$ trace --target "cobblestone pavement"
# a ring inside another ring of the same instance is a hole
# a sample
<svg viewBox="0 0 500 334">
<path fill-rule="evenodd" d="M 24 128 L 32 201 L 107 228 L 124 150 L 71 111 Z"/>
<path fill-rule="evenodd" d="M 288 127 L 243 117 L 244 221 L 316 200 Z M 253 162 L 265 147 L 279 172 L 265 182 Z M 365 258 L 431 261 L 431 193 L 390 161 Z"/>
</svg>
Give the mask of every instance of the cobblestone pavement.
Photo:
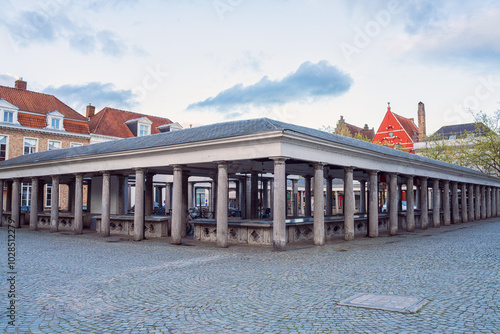
<svg viewBox="0 0 500 334">
<path fill-rule="evenodd" d="M 321 247 L 306 245 L 295 246 L 285 252 L 273 252 L 270 248 L 232 247 L 218 250 L 214 245 L 172 246 L 164 240 L 148 240 L 141 242 L 99 237 L 91 232 L 80 236 L 24 229 L 18 230 L 16 236 L 17 294 L 15 327 L 7 325 L 6 316 L 8 283 L 5 278 L 7 270 L 7 228 L 0 227 L 0 259 L 3 278 L 0 285 L 1 329 L 8 333 L 338 333 L 500 333 L 500 219 L 462 224 L 374 239 L 360 238 L 352 242 L 336 241 Z M 341 306 L 336 303 L 359 292 L 423 297 L 431 302 L 414 314 Z"/>
</svg>

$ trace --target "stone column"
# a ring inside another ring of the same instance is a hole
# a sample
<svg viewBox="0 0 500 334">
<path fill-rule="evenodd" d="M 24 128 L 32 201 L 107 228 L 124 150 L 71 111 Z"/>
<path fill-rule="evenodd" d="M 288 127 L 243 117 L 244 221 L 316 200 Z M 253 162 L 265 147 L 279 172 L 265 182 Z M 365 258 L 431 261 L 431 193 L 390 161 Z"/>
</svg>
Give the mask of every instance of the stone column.
<svg viewBox="0 0 500 334">
<path fill-rule="evenodd" d="M 427 229 L 428 225 L 428 180 L 426 177 L 422 177 L 421 180 L 420 190 L 421 220 L 421 228 L 423 229 Z"/>
<path fill-rule="evenodd" d="M 497 209 L 496 214 L 498 218 L 500 215 L 500 188 L 498 189 L 497 190 Z"/>
<path fill-rule="evenodd" d="M 182 194 L 183 168 L 180 166 L 174 166 L 172 203 L 171 234 L 172 240 L 172 244 L 176 245 L 180 245 L 182 242 L 182 223 L 183 225 L 182 216 Z"/>
<path fill-rule="evenodd" d="M 4 186 L 4 180 L 0 180 L 0 226 L 4 225 L 3 224 L 3 214 L 4 194 L 4 190 L 3 192 Z"/>
<path fill-rule="evenodd" d="M 326 179 L 326 203 L 325 214 L 326 216 L 330 216 L 333 215 L 332 210 L 333 205 L 332 192 L 332 182 L 333 180 L 331 176 L 327 176 Z"/>
<path fill-rule="evenodd" d="M 298 217 L 298 186 L 297 181 L 298 180 L 294 179 L 292 181 L 292 197 L 291 195 L 292 202 L 292 216 L 294 217 Z"/>
<path fill-rule="evenodd" d="M 443 193 L 443 197 L 442 201 L 443 205 L 443 225 L 448 226 L 450 225 L 451 221 L 450 201 L 449 188 L 450 183 L 447 179 L 446 181 L 444 181 Z"/>
<path fill-rule="evenodd" d="M 407 186 L 406 197 L 407 204 L 406 219 L 406 230 L 409 232 L 413 232 L 415 228 L 414 204 L 414 191 L 413 193 L 414 180 L 413 176 L 409 176 L 407 179 L 406 188 Z"/>
<path fill-rule="evenodd" d="M 491 217 L 496 217 L 496 189 L 493 187 L 491 187 L 491 202 L 492 200 L 491 209 Z"/>
<path fill-rule="evenodd" d="M 461 202 L 462 206 L 461 210 L 462 218 L 462 223 L 464 223 L 468 222 L 468 217 L 467 198 L 467 188 L 465 183 L 464 182 L 461 186 L 461 194 L 462 194 L 461 198 L 462 198 Z"/>
<path fill-rule="evenodd" d="M 369 171 L 369 206 L 368 237 L 378 237 L 379 234 L 378 229 L 378 171 Z"/>
<path fill-rule="evenodd" d="M 285 164 L 286 159 L 281 158 L 274 159 L 274 196 L 273 219 L 273 246 L 275 250 L 279 250 L 281 251 L 286 249 L 286 213 L 285 209 L 286 193 L 286 162 Z"/>
<path fill-rule="evenodd" d="M 6 181 L 6 189 L 7 187 L 6 196 L 6 211 L 12 211 L 12 194 L 13 182 L 11 181 Z"/>
<path fill-rule="evenodd" d="M 183 171 L 182 180 L 182 209 L 181 213 L 182 217 L 181 232 L 181 237 L 186 237 L 187 233 L 187 227 L 188 205 L 189 200 L 188 195 L 188 180 L 189 176 L 186 171 Z M 217 201 L 217 181 L 215 178 L 214 183 L 215 190 L 213 188 L 214 194 L 214 204 L 215 212 L 214 217 L 217 217 L 217 209 L 216 205 Z"/>
<path fill-rule="evenodd" d="M 434 178 L 433 183 L 433 225 L 436 229 L 440 227 L 440 195 L 439 180 Z"/>
<path fill-rule="evenodd" d="M 312 216 L 311 211 L 311 176 L 304 176 L 305 180 L 305 217 L 310 217 Z"/>
<path fill-rule="evenodd" d="M 468 189 L 468 209 L 469 211 L 468 218 L 470 222 L 474 221 L 474 186 L 471 184 L 469 184 Z"/>
<path fill-rule="evenodd" d="M 353 193 L 354 195 L 353 186 L 353 167 L 344 167 L 344 238 L 347 242 L 354 239 L 354 200 Z"/>
<path fill-rule="evenodd" d="M 269 201 L 269 182 L 267 179 L 263 179 L 265 180 L 262 180 L 262 191 L 263 195 L 262 202 L 263 209 L 270 208 Z"/>
<path fill-rule="evenodd" d="M 247 219 L 247 209 L 246 211 L 247 205 L 246 195 L 247 193 L 247 183 L 246 176 L 244 176 L 244 178 L 239 180 L 240 186 L 240 195 L 239 193 L 240 199 L 240 207 L 241 215 L 242 219 Z"/>
<path fill-rule="evenodd" d="M 171 197 L 172 189 L 172 184 L 170 183 L 166 183 L 165 198 L 165 211 L 168 216 L 169 211 L 171 208 L 171 203 L 172 195 Z"/>
<path fill-rule="evenodd" d="M 398 176 L 394 173 L 387 174 L 390 178 L 389 185 L 389 201 L 388 199 L 389 205 L 389 235 L 396 235 L 398 231 L 398 189 L 397 182 Z"/>
<path fill-rule="evenodd" d="M 32 177 L 31 182 L 32 189 L 31 192 L 31 197 L 30 218 L 30 229 L 33 230 L 37 230 L 38 228 L 38 221 L 39 205 L 38 201 L 39 185 L 39 178 L 37 177 Z M 3 190 L 2 188 L 2 192 L 3 194 Z"/>
<path fill-rule="evenodd" d="M 106 237 L 110 236 L 110 172 L 102 172 L 102 203 L 101 224 L 100 228 L 101 228 L 100 232 L 101 236 Z M 137 209 L 137 202 L 136 207 Z"/>
<path fill-rule="evenodd" d="M 59 222 L 59 176 L 57 175 L 53 175 L 52 178 L 51 201 L 51 217 L 50 232 L 58 232 Z"/>
<path fill-rule="evenodd" d="M 360 213 L 366 213 L 366 181 L 362 180 L 358 182 L 360 182 Z"/>
<path fill-rule="evenodd" d="M 145 196 L 144 210 L 145 216 L 151 216 L 153 212 L 153 180 L 154 174 L 148 173 L 145 176 Z"/>
<path fill-rule="evenodd" d="M 75 199 L 74 195 L 75 191 L 75 186 L 74 181 L 70 181 L 68 184 L 68 191 L 67 195 L 68 203 L 68 211 L 74 213 L 75 209 Z"/>
<path fill-rule="evenodd" d="M 314 245 L 318 246 L 322 246 L 325 244 L 324 211 L 323 181 L 324 179 L 324 165 L 321 163 L 314 163 L 314 191 L 315 197 L 313 229 L 314 229 Z"/>
<path fill-rule="evenodd" d="M 225 248 L 228 247 L 228 182 L 228 174 L 227 167 L 228 167 L 226 163 L 220 162 L 222 163 L 218 163 L 218 176 L 217 209 L 217 222 L 216 241 L 217 247 Z"/>
<path fill-rule="evenodd" d="M 485 186 L 481 186 L 481 219 L 486 219 L 487 215 L 487 211 L 486 204 L 487 200 L 486 199 L 486 193 Z"/>
<path fill-rule="evenodd" d="M 194 182 L 189 182 L 188 180 L 188 184 L 187 193 L 188 191 L 187 200 L 187 207 L 188 209 L 193 207 L 196 205 L 193 205 L 193 198 L 195 194 L 194 187 Z"/>
<path fill-rule="evenodd" d="M 15 227 L 17 228 L 21 228 L 20 217 L 20 212 L 21 188 L 21 184 L 20 179 L 14 179 L 12 187 L 12 202 L 11 215 L 12 219 L 15 223 Z"/>
<path fill-rule="evenodd" d="M 460 222 L 459 213 L 458 189 L 458 186 L 457 182 L 453 182 L 451 183 L 452 189 L 451 188 L 452 206 L 452 222 L 453 224 L 457 224 Z"/>
<path fill-rule="evenodd" d="M 134 241 L 140 241 L 144 239 L 144 232 L 145 210 L 145 173 L 144 169 L 136 169 L 135 182 L 135 198 L 134 221 Z"/>
<path fill-rule="evenodd" d="M 491 187 L 487 187 L 486 190 L 487 198 L 487 218 L 491 218 L 492 216 L 492 196 Z"/>
<path fill-rule="evenodd" d="M 127 206 L 126 201 L 127 196 L 125 195 L 126 187 L 125 183 L 126 179 L 128 181 L 126 177 L 122 176 L 118 176 L 118 214 L 122 215 L 126 214 L 128 210 Z"/>
<path fill-rule="evenodd" d="M 339 194 L 338 190 L 337 192 L 336 190 L 334 193 L 335 201 L 335 205 L 336 213 L 337 215 L 340 209 Z"/>
<path fill-rule="evenodd" d="M 251 177 L 245 176 L 245 191 L 246 189 L 245 196 L 245 203 L 246 207 L 245 211 L 246 215 L 245 218 L 247 219 L 251 219 L 252 217 L 252 200 L 251 202 L 252 196 Z"/>
<path fill-rule="evenodd" d="M 82 234 L 83 230 L 83 174 L 75 174 L 75 193 L 74 197 L 75 199 L 74 222 L 74 230 L 73 230 L 75 234 Z"/>
<path fill-rule="evenodd" d="M 481 190 L 479 185 L 476 185 L 475 188 L 475 220 L 480 220 L 481 218 Z"/>
<path fill-rule="evenodd" d="M 251 175 L 251 205 L 251 219 L 256 219 L 259 217 L 258 210 L 258 173 L 252 170 Z"/>
</svg>

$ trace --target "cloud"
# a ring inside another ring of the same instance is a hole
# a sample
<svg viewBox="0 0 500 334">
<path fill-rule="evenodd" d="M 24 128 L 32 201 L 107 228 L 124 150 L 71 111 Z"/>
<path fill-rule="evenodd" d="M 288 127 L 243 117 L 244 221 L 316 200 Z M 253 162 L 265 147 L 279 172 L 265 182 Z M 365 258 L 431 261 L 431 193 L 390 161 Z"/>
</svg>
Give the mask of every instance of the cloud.
<svg viewBox="0 0 500 334">
<path fill-rule="evenodd" d="M 13 87 L 15 82 L 15 81 L 19 78 L 15 76 L 8 73 L 0 73 L 0 85 L 11 87 Z"/>
<path fill-rule="evenodd" d="M 141 48 L 134 45 L 130 46 L 117 34 L 108 30 L 96 30 L 82 18 L 68 15 L 69 10 L 64 6 L 69 6 L 73 3 L 61 4 L 63 3 L 45 9 L 41 4 L 36 10 L 12 11 L 8 17 L 0 21 L 0 25 L 5 25 L 12 41 L 19 47 L 27 47 L 32 44 L 38 43 L 40 44 L 56 42 L 61 40 L 67 41 L 72 48 L 81 53 L 88 54 L 95 52 L 101 52 L 106 55 L 117 58 L 121 57 L 128 52 L 131 51 L 137 54 L 136 50 Z"/>
<path fill-rule="evenodd" d="M 321 61 L 316 64 L 309 62 L 302 63 L 296 71 L 289 74 L 281 80 L 271 80 L 266 76 L 256 83 L 249 86 L 245 86 L 238 84 L 221 92 L 214 97 L 189 105 L 186 109 L 190 110 L 204 108 L 211 108 L 220 112 L 227 112 L 230 108 L 250 106 L 262 107 L 285 104 L 291 102 L 301 102 L 326 97 L 338 96 L 348 91 L 352 84 L 352 78 L 348 75 L 326 61 Z"/>
<path fill-rule="evenodd" d="M 98 108 L 107 106 L 117 108 L 130 109 L 137 105 L 136 96 L 131 90 L 124 90 L 118 89 L 111 83 L 90 82 L 85 84 L 75 85 L 68 84 L 59 87 L 49 86 L 43 90 L 44 93 L 51 94 L 58 97 L 62 101 L 73 107 L 76 110 L 83 110 L 90 103 Z"/>
</svg>

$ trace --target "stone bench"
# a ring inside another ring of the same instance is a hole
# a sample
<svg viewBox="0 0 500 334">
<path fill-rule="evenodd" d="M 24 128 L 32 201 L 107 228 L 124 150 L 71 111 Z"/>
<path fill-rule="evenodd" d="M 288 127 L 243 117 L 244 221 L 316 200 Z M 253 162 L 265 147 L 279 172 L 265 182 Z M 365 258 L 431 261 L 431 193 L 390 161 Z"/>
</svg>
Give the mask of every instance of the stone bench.
<svg viewBox="0 0 500 334">
<path fill-rule="evenodd" d="M 146 216 L 144 221 L 145 229 L 145 237 L 167 237 L 171 228 L 171 220 L 170 216 Z M 134 236 L 134 215 L 110 215 L 110 234 L 115 235 L 127 235 Z M 96 219 L 96 231 L 100 231 L 101 221 L 101 215 L 93 217 Z"/>
</svg>

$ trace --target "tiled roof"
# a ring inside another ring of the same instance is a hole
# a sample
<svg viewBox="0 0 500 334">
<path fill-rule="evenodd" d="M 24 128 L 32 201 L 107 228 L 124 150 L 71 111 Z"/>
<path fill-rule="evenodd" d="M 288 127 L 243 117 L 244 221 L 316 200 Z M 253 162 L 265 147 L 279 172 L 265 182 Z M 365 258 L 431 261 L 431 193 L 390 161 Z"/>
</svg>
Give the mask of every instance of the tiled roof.
<svg viewBox="0 0 500 334">
<path fill-rule="evenodd" d="M 439 138 L 449 139 L 450 135 L 454 135 L 458 138 L 462 138 L 469 134 L 485 134 L 491 131 L 483 122 L 479 122 L 477 123 L 469 123 L 453 125 L 444 126 L 437 130 L 433 136 L 439 136 Z"/>
<path fill-rule="evenodd" d="M 418 129 L 413 121 L 413 120 L 404 117 L 396 114 L 392 113 L 404 129 L 408 134 L 413 141 L 413 142 L 417 142 L 418 136 Z"/>
<path fill-rule="evenodd" d="M 467 168 L 439 161 L 359 140 L 314 129 L 264 118 L 220 123 L 147 136 L 128 138 L 114 141 L 110 141 L 77 147 L 46 151 L 20 156 L 0 162 L 0 168 L 19 164 L 73 158 L 78 159 L 85 156 L 129 151 L 205 141 L 267 132 L 271 131 L 292 132 L 303 134 L 339 144 L 370 151 L 381 153 L 391 157 L 403 158 L 413 162 L 429 162 L 436 165 L 483 175 L 482 173 L 473 171 Z"/>
<path fill-rule="evenodd" d="M 161 132 L 156 128 L 159 126 L 172 123 L 169 119 L 160 117 L 147 115 L 106 107 L 96 114 L 89 121 L 90 133 L 123 138 L 135 137 L 128 127 L 124 122 L 135 119 L 139 119 L 146 116 L 152 122 L 151 129 L 151 134 L 156 134 Z"/>
<path fill-rule="evenodd" d="M 46 94 L 4 86 L 0 86 L 0 98 L 3 98 L 10 103 L 18 107 L 22 111 L 26 111 L 45 115 L 50 112 L 56 110 L 63 114 L 67 118 L 85 121 L 85 117 L 62 102 L 54 96 Z"/>
</svg>

